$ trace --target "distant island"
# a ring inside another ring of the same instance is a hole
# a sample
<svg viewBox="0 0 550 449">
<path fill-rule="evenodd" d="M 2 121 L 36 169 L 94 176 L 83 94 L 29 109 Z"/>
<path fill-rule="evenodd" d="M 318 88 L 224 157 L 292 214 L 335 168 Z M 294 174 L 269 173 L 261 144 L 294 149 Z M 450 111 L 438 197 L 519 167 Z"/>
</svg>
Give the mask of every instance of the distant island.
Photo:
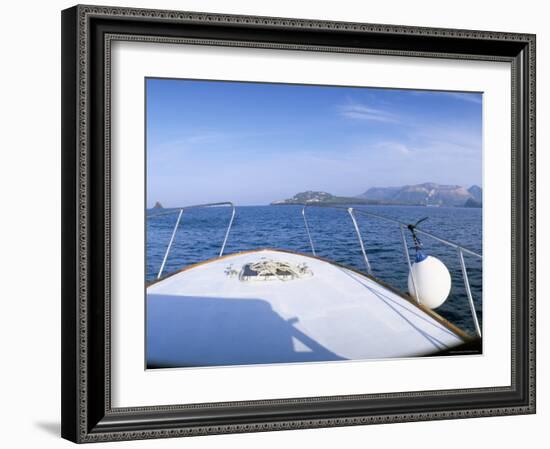
<svg viewBox="0 0 550 449">
<path fill-rule="evenodd" d="M 336 196 L 326 192 L 318 191 L 307 191 L 298 193 L 289 199 L 273 201 L 270 205 L 281 205 L 304 204 L 311 203 L 328 205 L 349 204 L 360 204 L 367 205 L 380 204 L 379 201 L 356 197 L 350 197 Z"/>
<path fill-rule="evenodd" d="M 482 207 L 482 203 L 473 199 L 474 198 L 469 198 L 465 203 L 463 206 L 463 207 L 474 208 L 480 208 Z"/>
<path fill-rule="evenodd" d="M 317 191 L 309 191 L 301 192 L 288 199 L 273 201 L 270 205 L 314 204 L 325 205 L 351 204 L 372 205 L 401 205 L 461 207 L 482 207 L 482 191 L 481 187 L 474 185 L 467 189 L 458 185 L 444 185 L 433 183 L 420 184 L 395 187 L 373 187 L 361 194 L 353 197 L 337 196 L 327 192 Z"/>
<path fill-rule="evenodd" d="M 155 201 L 155 205 L 154 203 L 153 209 L 163 209 L 163 207 L 161 203 L 157 201 L 156 203 Z"/>
</svg>

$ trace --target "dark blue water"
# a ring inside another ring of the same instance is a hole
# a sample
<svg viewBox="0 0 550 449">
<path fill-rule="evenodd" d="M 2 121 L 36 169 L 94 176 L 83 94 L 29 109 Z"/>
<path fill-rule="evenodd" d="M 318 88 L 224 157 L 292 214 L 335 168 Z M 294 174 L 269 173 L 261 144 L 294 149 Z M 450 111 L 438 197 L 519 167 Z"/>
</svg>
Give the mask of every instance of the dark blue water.
<svg viewBox="0 0 550 449">
<path fill-rule="evenodd" d="M 281 248 L 306 253 L 312 253 L 301 212 L 301 206 L 249 206 L 237 207 L 236 214 L 224 254 L 259 248 Z M 230 217 L 230 209 L 226 207 L 188 210 L 184 213 L 163 274 L 176 270 L 190 264 L 216 257 L 219 253 Z M 430 218 L 419 227 L 482 254 L 482 210 L 474 208 L 437 208 L 406 206 L 362 206 L 355 209 L 362 209 L 399 220 L 409 224 L 426 216 Z M 364 271 L 365 265 L 351 219 L 346 211 L 324 208 L 308 208 L 307 215 L 311 233 L 317 255 L 354 268 Z M 408 266 L 405 258 L 398 226 L 378 219 L 356 214 L 374 276 L 403 291 L 407 291 Z M 470 311 L 456 250 L 426 237 L 422 237 L 425 253 L 440 258 L 451 272 L 452 282 L 451 296 L 436 312 L 473 335 L 475 330 Z M 147 219 L 147 243 L 146 276 L 148 281 L 154 279 L 158 272 L 177 217 L 176 213 Z M 480 259 L 464 254 L 479 320 L 481 325 L 482 264 Z M 407 237 L 411 254 L 414 255 L 410 233 Z M 148 211 L 150 216 L 157 211 Z"/>
</svg>

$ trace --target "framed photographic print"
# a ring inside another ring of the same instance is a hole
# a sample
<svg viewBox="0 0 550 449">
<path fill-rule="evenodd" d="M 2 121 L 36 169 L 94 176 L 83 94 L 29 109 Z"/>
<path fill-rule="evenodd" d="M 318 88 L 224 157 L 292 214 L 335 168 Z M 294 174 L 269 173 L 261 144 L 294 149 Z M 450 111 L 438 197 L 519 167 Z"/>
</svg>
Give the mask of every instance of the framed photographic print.
<svg viewBox="0 0 550 449">
<path fill-rule="evenodd" d="M 62 370 L 62 436 L 76 442 L 121 440 L 535 413 L 535 35 L 90 6 L 76 6 L 62 12 L 62 183 L 63 189 Z"/>
</svg>

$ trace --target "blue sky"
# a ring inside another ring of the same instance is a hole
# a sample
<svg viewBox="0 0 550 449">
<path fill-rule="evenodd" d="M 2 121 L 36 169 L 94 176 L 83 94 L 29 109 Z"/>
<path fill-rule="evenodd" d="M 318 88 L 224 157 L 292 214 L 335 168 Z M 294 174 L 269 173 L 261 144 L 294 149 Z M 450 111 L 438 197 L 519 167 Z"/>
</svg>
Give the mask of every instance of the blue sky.
<svg viewBox="0 0 550 449">
<path fill-rule="evenodd" d="M 482 183 L 482 94 L 389 89 L 158 79 L 146 79 L 147 112 L 147 207 L 158 201 L 168 207 L 229 200 L 241 205 L 267 204 L 274 200 L 288 198 L 303 190 L 320 190 L 343 196 L 355 196 L 374 186 L 390 186 L 431 182 L 468 186 Z"/>
</svg>

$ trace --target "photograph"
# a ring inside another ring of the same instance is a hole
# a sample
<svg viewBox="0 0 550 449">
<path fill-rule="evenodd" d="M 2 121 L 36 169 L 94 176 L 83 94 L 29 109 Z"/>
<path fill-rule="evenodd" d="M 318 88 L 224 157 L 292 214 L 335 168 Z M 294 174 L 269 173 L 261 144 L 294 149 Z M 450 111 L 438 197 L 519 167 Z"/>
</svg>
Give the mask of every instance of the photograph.
<svg viewBox="0 0 550 449">
<path fill-rule="evenodd" d="M 510 415 L 535 415 L 541 396 L 537 392 L 537 310 L 536 197 L 545 198 L 536 181 L 537 51 L 548 27 L 529 7 L 495 16 L 493 6 L 460 7 L 450 15 L 434 4 L 426 9 L 401 1 L 403 8 L 331 5 L 331 11 L 300 6 L 278 11 L 266 6 L 184 5 L 174 2 L 151 9 L 144 5 L 63 5 L 60 28 L 45 20 L 48 48 L 61 48 L 60 80 L 52 72 L 45 93 L 61 97 L 36 104 L 60 104 L 61 114 L 45 114 L 35 134 L 19 129 L 13 136 L 45 136 L 59 120 L 61 157 L 46 157 L 62 167 L 45 170 L 47 164 L 29 164 L 29 151 L 6 151 L 23 159 L 20 166 L 45 173 L 51 181 L 59 171 L 60 215 L 41 224 L 61 227 L 56 239 L 41 238 L 41 243 L 61 243 L 60 264 L 51 263 L 52 249 L 32 253 L 49 260 L 34 271 L 60 288 L 60 307 L 37 301 L 51 316 L 35 315 L 56 333 L 42 343 L 61 348 L 59 358 L 36 346 L 6 358 L 36 378 L 36 367 L 49 367 L 29 354 L 40 354 L 56 366 L 44 370 L 61 393 L 60 436 L 78 444 L 204 436 L 231 441 L 243 434 L 279 432 L 271 442 L 279 448 L 283 440 L 308 439 L 328 428 L 321 440 L 331 447 L 344 441 L 412 443 L 445 440 L 461 448 L 472 439 L 490 445 L 496 434 L 510 446 L 524 447 L 526 435 L 542 430 L 540 416 L 509 419 Z M 13 222 L 23 229 L 43 216 L 28 204 L 52 210 L 52 195 L 29 184 L 29 198 L 41 193 L 44 201 L 17 200 L 29 218 Z M 30 111 L 20 93 L 37 75 L 27 63 L 32 79 L 10 84 L 23 111 Z M 30 264 L 14 261 L 21 275 L 14 288 L 28 284 Z M 21 335 L 21 322 L 13 321 L 9 335 Z M 20 54 L 36 54 L 37 41 Z M 13 436 L 29 435 L 28 429 L 18 427 Z M 26 240 L 7 238 L 8 245 Z"/>
<path fill-rule="evenodd" d="M 391 88 L 147 77 L 145 82 L 145 182 L 144 203 L 145 237 L 145 368 L 150 369 L 357 361 L 428 357 L 474 357 L 483 354 L 482 336 L 483 286 L 483 93 Z"/>
</svg>

